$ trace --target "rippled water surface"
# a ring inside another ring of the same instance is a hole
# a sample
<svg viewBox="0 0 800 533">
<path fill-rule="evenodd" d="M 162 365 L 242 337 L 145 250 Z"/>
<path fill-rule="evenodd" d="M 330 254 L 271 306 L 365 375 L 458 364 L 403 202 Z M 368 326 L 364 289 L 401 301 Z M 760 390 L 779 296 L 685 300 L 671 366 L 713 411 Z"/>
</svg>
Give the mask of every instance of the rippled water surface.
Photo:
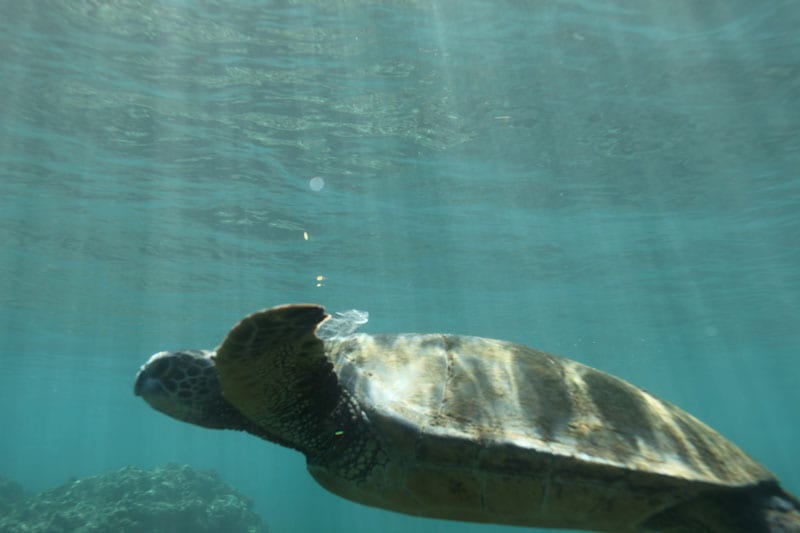
<svg viewBox="0 0 800 533">
<path fill-rule="evenodd" d="M 128 465 L 148 467 L 172 461 L 215 470 L 250 498 L 275 532 L 306 531 L 425 532 L 506 530 L 411 518 L 356 506 L 326 493 L 309 479 L 301 456 L 250 437 L 190 427 L 158 415 L 132 395 L 133 376 L 149 354 L 162 349 L 214 347 L 241 315 L 285 302 L 318 302 L 333 310 L 357 308 L 371 312 L 365 331 L 445 331 L 508 339 L 572 357 L 628 379 L 698 415 L 771 468 L 791 491 L 800 492 L 796 455 L 800 424 L 800 236 L 800 9 L 795 2 L 453 1 L 158 2 L 77 0 L 68 2 L 0 2 L 0 93 L 0 402 L 0 473 L 36 490 Z"/>
</svg>

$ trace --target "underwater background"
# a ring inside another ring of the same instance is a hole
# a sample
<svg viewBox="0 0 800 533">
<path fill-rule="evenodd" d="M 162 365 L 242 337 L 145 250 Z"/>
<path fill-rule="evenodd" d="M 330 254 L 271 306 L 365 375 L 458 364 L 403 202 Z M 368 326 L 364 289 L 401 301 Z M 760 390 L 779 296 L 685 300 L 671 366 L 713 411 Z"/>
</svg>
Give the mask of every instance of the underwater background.
<svg viewBox="0 0 800 533">
<path fill-rule="evenodd" d="M 137 368 L 155 351 L 183 348 L 214 348 L 242 315 L 289 301 L 321 303 L 330 311 L 358 308 L 371 313 L 364 332 L 450 332 L 506 339 L 570 357 L 622 377 L 698 416 L 769 467 L 790 491 L 800 494 L 800 415 L 800 4 L 793 1 L 687 1 L 338 0 L 261 2 L 44 0 L 36 2 L 0 1 L 0 406 L 0 474 L 34 491 L 129 466 L 152 468 L 171 462 L 211 470 L 250 499 L 272 532 L 500 532 L 520 529 L 413 518 L 352 504 L 322 490 L 309 478 L 301 455 L 243 434 L 208 430 L 176 422 L 154 411 L 131 392 Z"/>
</svg>

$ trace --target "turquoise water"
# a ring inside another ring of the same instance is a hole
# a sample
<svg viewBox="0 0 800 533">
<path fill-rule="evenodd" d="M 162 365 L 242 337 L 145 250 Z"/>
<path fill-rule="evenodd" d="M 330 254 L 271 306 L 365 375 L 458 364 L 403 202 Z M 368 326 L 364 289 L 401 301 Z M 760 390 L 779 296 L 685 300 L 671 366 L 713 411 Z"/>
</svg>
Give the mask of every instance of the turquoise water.
<svg viewBox="0 0 800 533">
<path fill-rule="evenodd" d="M 796 453 L 800 439 L 800 171 L 800 8 L 796 2 L 475 1 L 157 2 L 75 0 L 68 2 L 3 2 L 0 24 L 0 358 L 0 473 L 36 490 L 128 465 L 150 467 L 170 461 L 215 470 L 251 499 L 274 532 L 444 532 L 513 530 L 417 519 L 360 507 L 326 493 L 311 480 L 299 455 L 244 435 L 205 430 L 171 421 L 132 395 L 133 376 L 149 354 L 163 349 L 213 348 L 241 315 L 285 302 L 320 302 L 331 310 L 360 308 L 371 312 L 365 332 L 443 331 L 503 338 L 568 356 L 618 375 L 695 413 L 768 466 L 796 495 L 800 490 Z"/>
</svg>

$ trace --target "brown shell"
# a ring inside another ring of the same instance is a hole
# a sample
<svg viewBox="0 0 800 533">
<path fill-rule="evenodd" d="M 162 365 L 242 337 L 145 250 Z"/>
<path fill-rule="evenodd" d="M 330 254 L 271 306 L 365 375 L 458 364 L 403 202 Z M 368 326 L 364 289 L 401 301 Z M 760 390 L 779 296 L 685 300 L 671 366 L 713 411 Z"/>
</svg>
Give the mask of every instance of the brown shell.
<svg viewBox="0 0 800 533">
<path fill-rule="evenodd" d="M 388 453 L 389 462 L 363 483 L 352 483 L 331 477 L 325 470 L 310 468 L 320 483 L 337 493 L 360 502 L 418 515 L 510 524 L 624 530 L 667 507 L 708 489 L 751 485 L 774 478 L 771 473 L 715 431 L 677 407 L 660 400 L 618 378 L 570 360 L 507 342 L 473 337 L 435 334 L 373 336 L 361 334 L 325 343 L 340 384 L 355 397 Z"/>
</svg>

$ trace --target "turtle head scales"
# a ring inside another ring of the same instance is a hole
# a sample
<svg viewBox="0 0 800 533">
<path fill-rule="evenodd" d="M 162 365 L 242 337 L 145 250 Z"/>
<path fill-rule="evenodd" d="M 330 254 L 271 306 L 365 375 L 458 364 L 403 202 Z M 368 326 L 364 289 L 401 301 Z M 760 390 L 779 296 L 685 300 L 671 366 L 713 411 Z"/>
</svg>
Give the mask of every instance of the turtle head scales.
<svg viewBox="0 0 800 533">
<path fill-rule="evenodd" d="M 209 428 L 236 429 L 235 424 L 239 421 L 236 410 L 224 399 L 214 366 L 213 357 L 216 352 L 209 350 L 181 350 L 156 352 L 140 369 L 135 380 L 134 394 L 141 397 L 156 410 L 181 421 Z"/>
</svg>

